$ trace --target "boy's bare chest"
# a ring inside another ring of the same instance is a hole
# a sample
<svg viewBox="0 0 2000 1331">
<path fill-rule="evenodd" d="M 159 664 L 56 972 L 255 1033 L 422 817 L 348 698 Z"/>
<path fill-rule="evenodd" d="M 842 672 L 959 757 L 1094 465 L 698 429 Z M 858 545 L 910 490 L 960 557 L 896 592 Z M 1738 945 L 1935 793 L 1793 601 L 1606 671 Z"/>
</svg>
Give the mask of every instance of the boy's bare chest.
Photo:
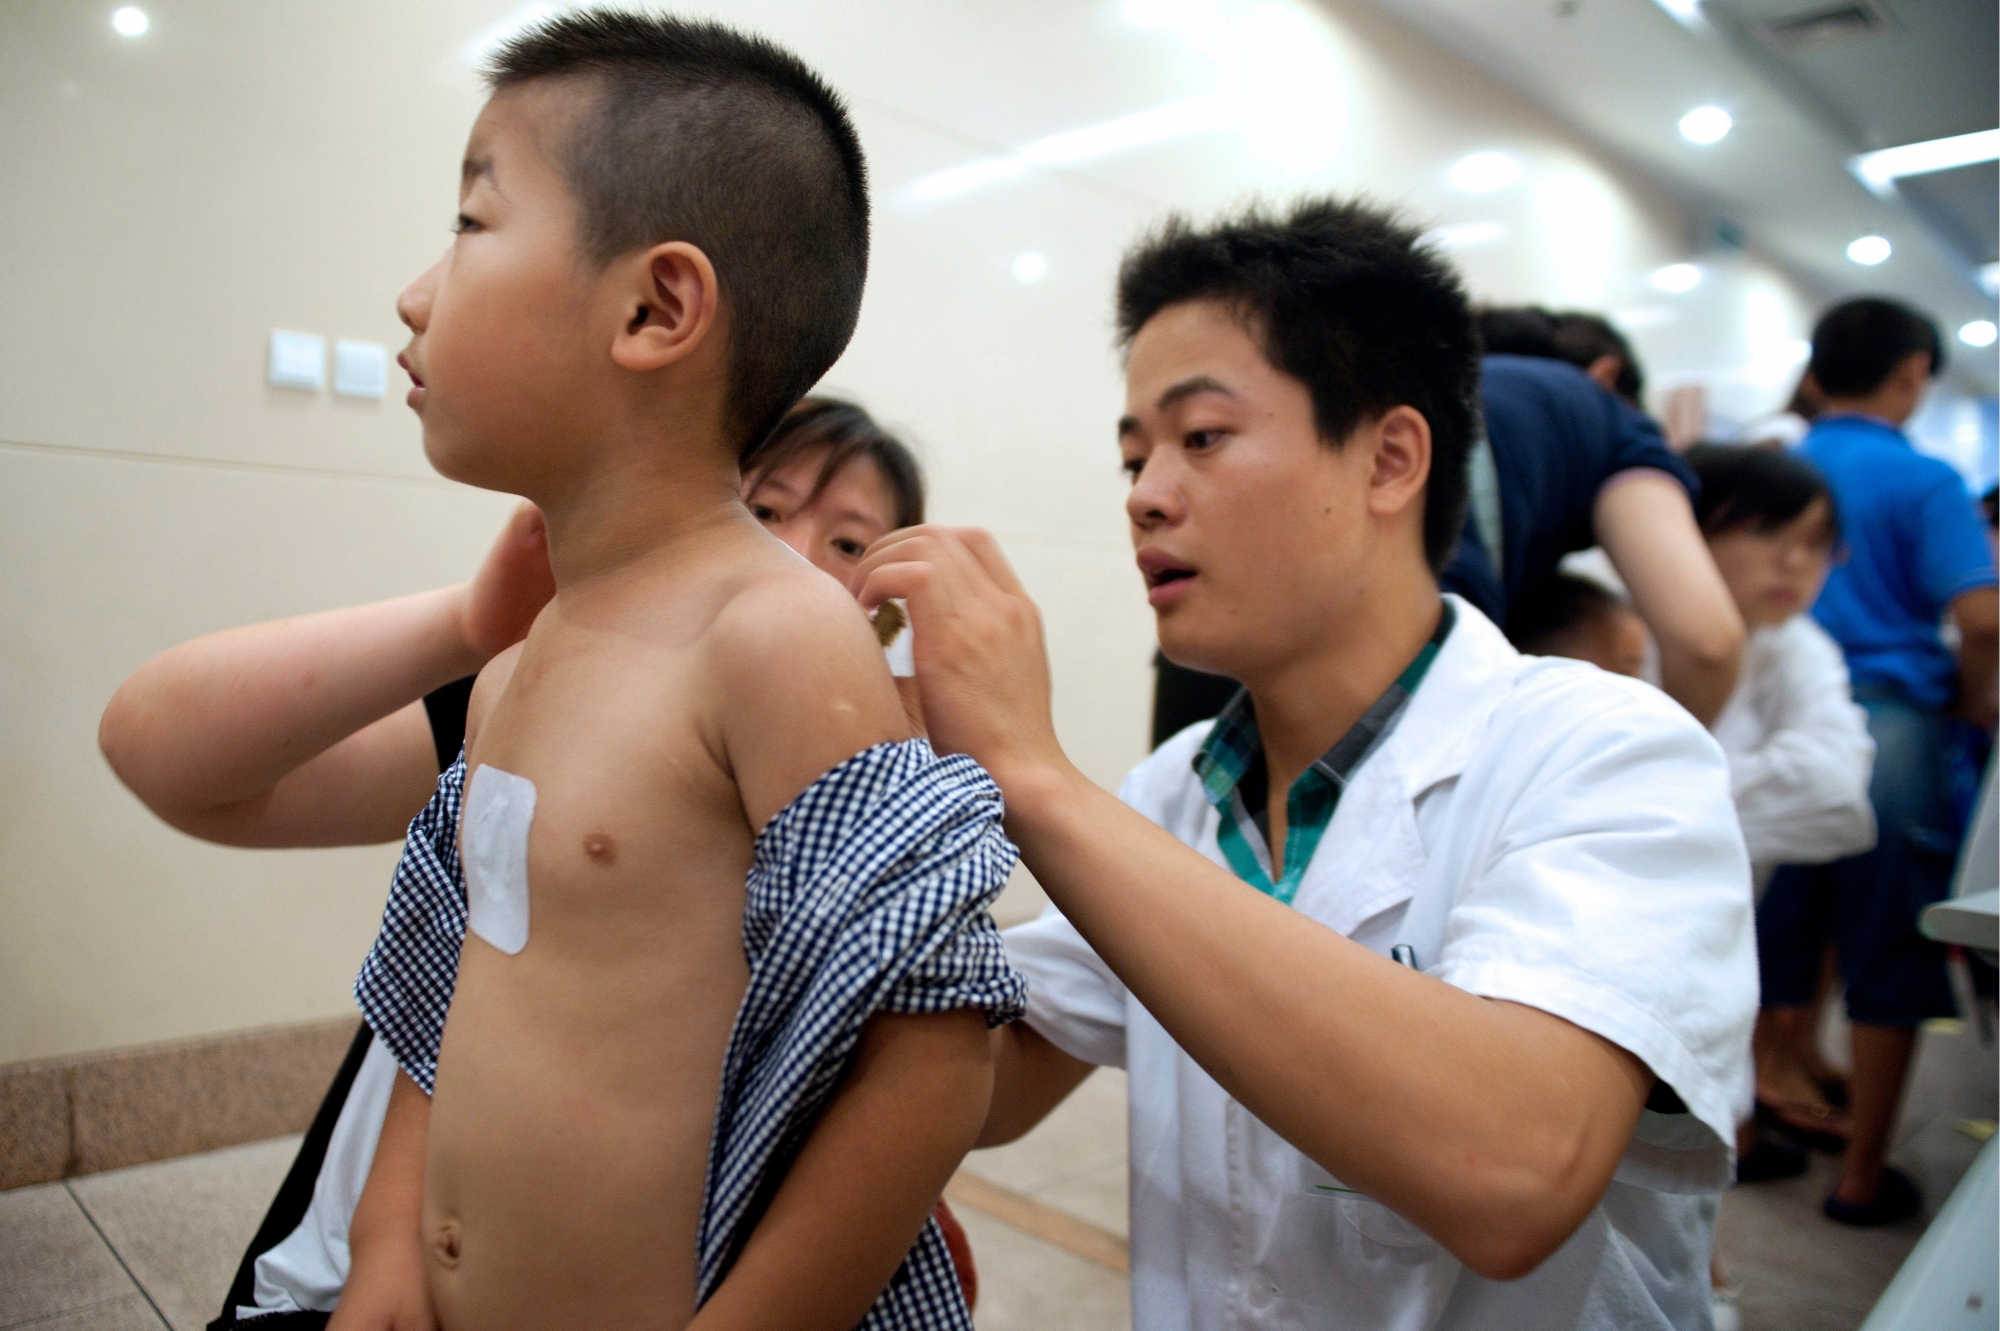
<svg viewBox="0 0 2000 1331">
<path fill-rule="evenodd" d="M 524 870 L 528 934 L 554 945 L 578 945 L 601 957 L 628 945 L 648 952 L 664 933 L 684 937 L 690 913 L 737 919 L 752 837 L 734 783 L 718 757 L 703 665 L 693 653 L 559 643 L 540 653 L 529 647 L 469 747 L 461 848 L 476 903 L 480 864 Z"/>
</svg>

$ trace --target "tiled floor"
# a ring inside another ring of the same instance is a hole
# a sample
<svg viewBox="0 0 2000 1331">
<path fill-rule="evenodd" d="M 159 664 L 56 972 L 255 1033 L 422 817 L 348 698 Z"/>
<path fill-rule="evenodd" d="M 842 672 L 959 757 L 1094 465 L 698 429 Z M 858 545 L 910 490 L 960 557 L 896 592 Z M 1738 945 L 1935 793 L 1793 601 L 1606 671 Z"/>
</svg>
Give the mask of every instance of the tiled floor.
<svg viewBox="0 0 2000 1331">
<path fill-rule="evenodd" d="M 290 1162 L 297 1138 L 282 1139 L 0 1194 L 0 1329 L 46 1331 L 198 1331 L 217 1311 L 237 1260 Z M 1016 1144 L 972 1155 L 965 1169 L 1024 1200 L 1012 1224 L 962 1204 L 957 1208 L 978 1256 L 982 1293 L 976 1321 L 980 1331 L 1117 1331 L 1131 1323 L 1126 1282 L 1102 1256 L 1126 1235 L 1124 1074 L 1106 1070 L 1093 1076 L 1040 1128 Z M 1746 1325 L 1754 1331 L 1852 1331 L 1921 1233 L 1920 1222 L 1881 1232 L 1845 1231 L 1823 1220 L 1816 1209 L 1832 1178 L 1832 1162 L 1821 1157 L 1805 1180 L 1733 1191 L 1723 1205 L 1723 1247 L 1741 1284 Z M 1978 1149 L 1958 1121 L 1995 1117 L 1997 1069 L 1993 1052 L 1962 1027 L 1926 1033 L 1896 1159 L 1919 1179 L 1934 1212 Z M 1032 1217 L 1047 1206 L 1070 1216 L 1066 1226 L 1038 1226 Z M 1092 1244 L 1075 1242 L 1076 1221 L 1107 1233 Z"/>
</svg>

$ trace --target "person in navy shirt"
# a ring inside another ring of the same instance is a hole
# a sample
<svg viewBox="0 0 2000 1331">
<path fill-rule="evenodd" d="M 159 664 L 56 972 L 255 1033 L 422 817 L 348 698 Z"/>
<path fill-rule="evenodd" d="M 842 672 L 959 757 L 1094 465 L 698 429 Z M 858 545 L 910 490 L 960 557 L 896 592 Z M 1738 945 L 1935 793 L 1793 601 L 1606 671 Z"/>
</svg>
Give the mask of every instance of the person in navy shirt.
<svg viewBox="0 0 2000 1331">
<path fill-rule="evenodd" d="M 1605 353 L 1584 367 L 1564 362 L 1548 316 L 1538 311 L 1497 310 L 1481 317 L 1485 341 L 1511 350 L 1483 357 L 1480 394 L 1486 438 L 1475 445 L 1469 467 L 1470 509 L 1462 538 L 1440 580 L 1441 588 L 1462 596 L 1505 630 L 1512 610 L 1546 589 L 1565 555 L 1602 544 L 1658 646 L 1662 689 L 1706 725 L 1714 720 L 1734 688 L 1746 633 L 1693 516 L 1694 474 L 1668 446 L 1657 425 L 1607 384 L 1641 384 L 1636 367 Z M 1238 689 L 1236 682 L 1183 668 L 1159 657 L 1152 740 L 1156 746 L 1188 725 L 1215 716 Z M 1540 342 L 1525 333 L 1536 318 L 1550 325 Z"/>
<path fill-rule="evenodd" d="M 1826 314 L 1815 329 L 1809 374 L 1826 398 L 1826 408 L 1798 449 L 1825 474 L 1836 500 L 1849 558 L 1833 571 L 1812 613 L 1841 646 L 1878 750 L 1870 791 L 1881 833 L 1875 850 L 1827 865 L 1789 868 L 1777 874 L 1760 908 L 1759 934 L 1767 1023 L 1802 1045 L 1824 942 L 1837 942 L 1853 1033 L 1851 1120 L 1841 1179 L 1824 1206 L 1829 1217 L 1851 1224 L 1885 1224 L 1917 1212 L 1922 1202 L 1909 1178 L 1886 1165 L 1885 1154 L 1920 1022 L 1954 1012 L 1941 947 L 1920 937 L 1916 916 L 1947 894 L 1960 836 L 1948 775 L 1949 722 L 1953 716 L 1991 731 L 1996 716 L 1995 669 L 2000 652 L 2000 602 L 1992 553 L 1977 510 L 1960 477 L 1947 463 L 1917 453 L 1902 431 L 1943 362 L 1941 340 L 1931 320 L 1895 302 L 1871 298 L 1848 301 Z M 1957 626 L 1957 646 L 1948 645 L 1942 628 L 1947 617 Z M 1776 1090 L 1775 1079 L 1760 1075 L 1760 1091 Z"/>
</svg>

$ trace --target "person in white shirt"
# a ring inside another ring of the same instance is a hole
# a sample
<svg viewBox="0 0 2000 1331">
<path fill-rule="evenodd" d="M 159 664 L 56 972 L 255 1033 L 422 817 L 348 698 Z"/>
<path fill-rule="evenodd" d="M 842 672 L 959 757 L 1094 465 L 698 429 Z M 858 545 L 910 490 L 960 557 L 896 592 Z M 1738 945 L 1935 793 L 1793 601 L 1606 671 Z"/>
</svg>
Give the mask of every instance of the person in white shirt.
<svg viewBox="0 0 2000 1331">
<path fill-rule="evenodd" d="M 1697 514 L 1715 562 L 1753 635 L 1745 648 L 1743 675 L 1713 728 L 1730 761 L 1732 788 L 1759 892 L 1780 864 L 1820 864 L 1868 851 L 1876 841 L 1876 821 L 1868 793 L 1875 751 L 1864 711 L 1853 700 L 1845 660 L 1837 643 L 1807 614 L 1829 574 L 1841 537 L 1831 490 L 1810 462 L 1795 453 L 1759 447 L 1701 445 L 1686 455 L 1702 483 Z M 1846 1125 L 1814 1075 L 1813 1024 L 1784 1009 L 1761 1013 L 1756 1039 L 1757 1098 L 1767 1118 L 1816 1138 L 1840 1137 Z M 1776 1157 L 1767 1147 L 1755 1157 L 1765 1165 Z M 1785 946 L 1786 939 L 1764 939 L 1762 946 Z"/>
<path fill-rule="evenodd" d="M 1118 429 L 1136 557 L 1169 659 L 1246 682 L 1223 716 L 1172 738 L 1109 796 L 1070 764 L 1055 736 L 1038 612 L 986 532 L 918 527 L 872 546 L 860 570 L 863 604 L 907 600 L 921 697 L 934 745 L 977 757 L 1004 789 L 1009 831 L 1055 907 L 1006 935 L 1010 958 L 1032 983 L 1028 1019 L 994 1032 L 995 1088 L 983 1144 L 1024 1133 L 1100 1063 L 1130 1069 L 1132 1297 L 1136 1328 L 1707 1328 L 1712 1197 L 1726 1184 L 1755 998 L 1748 867 L 1721 751 L 1700 724 L 1655 689 L 1572 662 L 1521 657 L 1477 610 L 1436 587 L 1463 520 L 1477 385 L 1476 339 L 1460 279 L 1412 228 L 1364 204 L 1307 200 L 1281 216 L 1255 211 L 1203 230 L 1175 219 L 1126 257 L 1118 290 L 1128 403 Z"/>
<path fill-rule="evenodd" d="M 1759 887 L 1779 863 L 1823 863 L 1867 850 L 1875 843 L 1875 819 L 1867 792 L 1875 749 L 1863 710 L 1853 701 L 1848 672 L 1838 644 L 1807 614 L 1828 574 L 1841 537 L 1831 492 L 1810 462 L 1793 453 L 1767 448 L 1704 444 L 1685 454 L 1702 484 L 1696 512 L 1718 568 L 1751 632 L 1737 686 L 1711 728 L 1730 762 L 1732 792 Z"/>
</svg>

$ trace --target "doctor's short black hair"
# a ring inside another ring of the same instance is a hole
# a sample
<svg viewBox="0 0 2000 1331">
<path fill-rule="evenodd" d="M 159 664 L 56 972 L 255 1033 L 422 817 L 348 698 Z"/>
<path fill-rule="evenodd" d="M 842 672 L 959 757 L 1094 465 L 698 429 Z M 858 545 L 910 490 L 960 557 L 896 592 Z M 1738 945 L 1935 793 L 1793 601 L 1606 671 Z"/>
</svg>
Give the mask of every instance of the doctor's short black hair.
<svg viewBox="0 0 2000 1331">
<path fill-rule="evenodd" d="M 1257 206 L 1205 227 L 1174 215 L 1124 256 L 1116 288 L 1119 345 L 1127 350 L 1143 326 L 1166 307 L 1192 301 L 1218 301 L 1233 309 L 1274 368 L 1304 383 L 1311 395 L 1318 432 L 1329 446 L 1338 447 L 1361 425 L 1403 404 L 1424 416 L 1432 434 L 1432 461 L 1425 494 L 1424 547 L 1432 571 L 1442 570 L 1457 546 L 1467 507 L 1467 457 L 1478 428 L 1479 344 L 1470 303 L 1458 274 L 1415 228 L 1387 209 L 1359 200 L 1308 197 L 1279 214 Z"/>
<path fill-rule="evenodd" d="M 741 464 L 844 351 L 857 322 L 869 257 L 869 199 L 864 155 L 842 99 L 794 54 L 769 41 L 711 22 L 611 10 L 590 10 L 553 17 L 504 42 L 486 64 L 485 79 L 495 94 L 537 80 L 572 80 L 585 97 L 559 143 L 555 161 L 578 205 L 580 242 L 586 258 L 600 267 L 625 254 L 673 239 L 697 245 L 714 265 L 727 310 L 728 370 L 724 412 Z"/>
</svg>

